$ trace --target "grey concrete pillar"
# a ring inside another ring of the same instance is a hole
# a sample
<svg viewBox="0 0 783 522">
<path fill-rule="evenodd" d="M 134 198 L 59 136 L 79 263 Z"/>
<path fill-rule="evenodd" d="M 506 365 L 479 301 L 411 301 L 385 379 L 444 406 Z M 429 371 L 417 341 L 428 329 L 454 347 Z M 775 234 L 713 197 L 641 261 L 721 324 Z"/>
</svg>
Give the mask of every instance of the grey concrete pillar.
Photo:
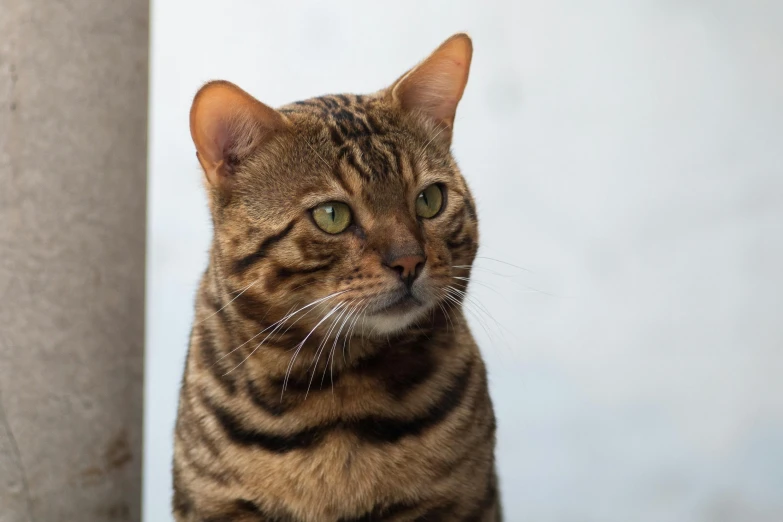
<svg viewBox="0 0 783 522">
<path fill-rule="evenodd" d="M 148 53 L 148 0 L 0 0 L 0 521 L 71 521 L 75 522 L 140 520 L 140 502 L 145 238 L 146 144 Z"/>
</svg>

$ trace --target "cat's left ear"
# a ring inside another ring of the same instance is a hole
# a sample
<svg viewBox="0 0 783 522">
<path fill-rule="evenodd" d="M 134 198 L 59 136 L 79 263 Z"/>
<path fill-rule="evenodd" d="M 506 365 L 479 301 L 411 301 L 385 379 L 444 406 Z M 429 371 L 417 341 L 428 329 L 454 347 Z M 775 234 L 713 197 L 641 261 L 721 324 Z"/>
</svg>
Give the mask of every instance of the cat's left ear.
<svg viewBox="0 0 783 522">
<path fill-rule="evenodd" d="M 398 79 L 390 89 L 391 98 L 405 110 L 419 112 L 450 128 L 453 126 L 457 106 L 462 97 L 468 78 L 472 55 L 472 43 L 468 34 L 460 33 L 454 35 L 444 42 L 426 59 Z"/>
</svg>

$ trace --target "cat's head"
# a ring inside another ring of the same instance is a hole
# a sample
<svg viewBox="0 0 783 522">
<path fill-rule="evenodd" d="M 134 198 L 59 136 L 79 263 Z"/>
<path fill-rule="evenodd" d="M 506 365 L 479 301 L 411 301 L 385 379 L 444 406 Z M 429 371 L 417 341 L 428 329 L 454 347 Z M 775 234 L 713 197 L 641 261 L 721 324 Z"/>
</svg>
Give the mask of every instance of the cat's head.
<svg viewBox="0 0 783 522">
<path fill-rule="evenodd" d="M 473 199 L 450 151 L 455 112 L 467 82 L 472 53 L 471 39 L 462 33 L 448 39 L 426 59 L 387 88 L 369 95 L 333 95 L 299 102 L 274 110 L 227 81 L 206 84 L 194 98 L 190 123 L 198 158 L 205 172 L 214 226 L 213 262 L 226 287 L 262 303 L 257 313 L 277 315 L 317 302 L 321 312 L 301 320 L 308 325 L 332 312 L 346 317 L 362 315 L 367 330 L 385 334 L 403 329 L 437 308 L 460 300 L 477 247 L 478 231 Z"/>
</svg>

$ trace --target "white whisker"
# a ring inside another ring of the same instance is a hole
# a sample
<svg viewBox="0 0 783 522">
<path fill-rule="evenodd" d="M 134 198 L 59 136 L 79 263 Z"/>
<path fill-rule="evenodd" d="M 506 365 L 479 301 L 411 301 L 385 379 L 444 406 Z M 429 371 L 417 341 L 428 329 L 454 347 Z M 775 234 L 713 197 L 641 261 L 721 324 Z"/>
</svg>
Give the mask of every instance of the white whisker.
<svg viewBox="0 0 783 522">
<path fill-rule="evenodd" d="M 467 303 L 472 304 L 480 309 L 486 315 L 494 320 L 489 310 L 476 298 L 467 292 L 463 290 L 457 288 L 453 286 L 448 286 L 447 291 L 452 293 L 464 299 Z M 497 326 L 501 326 L 499 322 Z"/>
<path fill-rule="evenodd" d="M 448 126 L 444 125 L 443 126 L 439 126 L 439 130 L 436 132 L 434 134 L 424 146 L 416 157 L 416 161 L 420 160 L 426 152 L 427 148 L 442 132 L 448 128 Z"/>
<path fill-rule="evenodd" d="M 484 286 L 498 295 L 504 298 L 506 297 L 503 294 L 495 288 L 487 284 L 477 280 L 464 277 L 456 276 L 452 276 L 452 278 L 460 281 L 464 282 L 465 287 L 467 287 L 468 283 L 471 282 L 478 285 Z"/>
<path fill-rule="evenodd" d="M 244 288 L 231 300 L 216 311 L 200 321 L 193 326 L 199 326 L 199 325 L 213 317 L 224 310 L 227 307 L 258 282 L 258 280 L 252 282 Z"/>
<path fill-rule="evenodd" d="M 227 372 L 227 374 L 234 370 L 250 358 L 265 342 L 281 328 L 284 323 L 282 319 L 268 335 L 260 342 L 255 346 L 251 353 L 246 356 L 239 364 Z M 308 315 L 309 311 L 304 314 L 304 315 Z M 302 315 L 297 321 L 303 317 Z"/>
<path fill-rule="evenodd" d="M 350 332 L 350 328 L 351 320 L 354 315 L 357 311 L 363 302 L 363 300 L 359 300 L 359 301 L 351 310 L 346 318 L 345 322 L 344 322 L 343 326 L 348 322 L 349 327 L 346 331 L 346 337 L 344 337 L 343 349 L 342 350 L 344 364 L 348 364 L 345 355 L 345 343 Z M 338 331 L 338 339 L 343 327 L 341 327 L 340 331 Z"/>
<path fill-rule="evenodd" d="M 337 315 L 324 335 L 316 351 L 316 355 L 314 358 L 314 363 L 312 363 L 309 369 L 311 375 L 305 397 L 306 400 L 313 381 L 314 376 L 317 370 L 318 362 L 328 340 L 331 333 L 340 319 L 347 309 L 347 307 L 350 303 L 350 301 L 344 302 L 338 304 L 333 313 L 341 309 L 342 311 Z M 326 364 L 324 374 L 328 365 L 328 358 Z"/>
<path fill-rule="evenodd" d="M 355 330 L 358 324 L 358 321 L 365 317 L 366 317 L 366 313 L 371 303 L 368 303 L 362 308 L 356 316 L 352 325 L 349 332 L 348 341 L 348 350 L 349 358 L 351 357 L 350 352 L 351 344 Z M 342 348 L 345 349 L 345 346 Z"/>
<path fill-rule="evenodd" d="M 440 302 L 437 303 L 447 320 L 447 330 L 449 324 L 451 325 L 451 329 L 456 332 L 456 328 L 455 328 L 453 323 L 452 322 L 449 314 L 442 302 L 438 301 Z"/>
<path fill-rule="evenodd" d="M 466 305 L 472 305 L 476 307 L 476 311 L 475 313 L 468 307 L 464 308 L 469 311 L 479 320 L 479 316 L 477 312 L 481 312 L 499 328 L 502 339 L 508 346 L 508 341 L 503 333 L 503 331 L 507 332 L 516 338 L 515 334 L 510 330 L 497 321 L 489 311 L 479 300 L 465 292 L 449 285 L 446 289 L 449 293 L 463 298 Z M 488 330 L 484 326 L 485 331 Z"/>
<path fill-rule="evenodd" d="M 532 271 L 528 269 L 524 268 L 508 262 L 485 256 L 476 256 L 476 259 L 484 259 L 496 262 L 502 264 L 527 272 L 532 273 Z"/>
<path fill-rule="evenodd" d="M 463 270 L 481 270 L 489 273 L 496 276 L 506 278 L 511 278 L 518 277 L 517 275 L 501 273 L 488 268 L 479 266 L 471 265 L 452 265 L 452 268 Z"/>
<path fill-rule="evenodd" d="M 326 368 L 329 367 L 330 371 L 330 377 L 332 394 L 334 397 L 334 378 L 333 374 L 334 362 L 334 355 L 336 350 L 336 346 L 339 339 L 340 334 L 344 327 L 350 315 L 354 308 L 351 308 L 349 313 L 343 320 L 341 325 L 335 336 L 329 356 L 327 359 L 326 364 L 320 385 L 321 390 L 322 389 L 326 373 Z M 349 311 L 348 307 L 346 307 L 345 311 Z"/>
<path fill-rule="evenodd" d="M 339 304 L 320 320 L 305 337 L 295 348 L 294 354 L 288 366 L 284 379 L 283 388 L 281 392 L 281 400 L 287 387 L 287 383 L 289 379 L 291 371 L 300 351 L 308 339 L 319 326 L 338 310 L 344 302 Z"/>
<path fill-rule="evenodd" d="M 464 303 L 460 301 L 454 296 L 450 294 L 448 294 L 443 297 L 452 302 L 457 308 L 461 308 L 460 307 L 473 315 L 479 323 L 482 328 L 491 340 L 493 337 L 486 324 L 482 316 L 479 315 L 470 309 L 463 306 Z"/>
<path fill-rule="evenodd" d="M 216 360 L 216 363 L 220 361 L 229 356 L 239 349 L 244 346 L 270 329 L 274 328 L 275 326 L 289 318 L 292 314 L 290 312 L 291 309 L 288 310 L 290 311 L 286 313 L 283 318 L 267 327 L 248 339 L 244 342 L 225 354 L 220 357 Z"/>
<path fill-rule="evenodd" d="M 284 322 L 299 312 L 348 291 L 349 290 L 343 290 L 345 291 L 336 292 L 322 298 L 317 299 L 309 304 L 302 307 L 291 313 L 287 313 L 284 317 L 256 334 L 246 341 L 229 352 L 218 358 L 216 362 L 218 362 L 227 357 L 243 346 L 247 344 L 251 341 L 270 329 L 274 328 Z"/>
<path fill-rule="evenodd" d="M 331 167 L 328 163 L 317 151 L 309 141 L 305 141 L 305 142 L 312 151 L 324 164 L 328 169 L 331 169 Z"/>
</svg>

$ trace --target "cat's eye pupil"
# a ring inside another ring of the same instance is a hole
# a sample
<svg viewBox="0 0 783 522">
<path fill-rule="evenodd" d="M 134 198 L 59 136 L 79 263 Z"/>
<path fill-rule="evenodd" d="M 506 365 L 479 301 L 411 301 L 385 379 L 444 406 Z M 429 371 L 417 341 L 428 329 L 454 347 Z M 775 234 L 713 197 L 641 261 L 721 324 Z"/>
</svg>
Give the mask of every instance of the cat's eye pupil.
<svg viewBox="0 0 783 522">
<path fill-rule="evenodd" d="M 423 218 L 431 218 L 436 216 L 441 210 L 443 203 L 443 192 L 441 188 L 438 184 L 433 184 L 421 191 L 418 196 L 416 202 L 416 211 L 417 215 Z"/>
<path fill-rule="evenodd" d="M 351 212 L 349 207 L 345 203 L 337 202 L 325 203 L 315 207 L 312 211 L 312 215 L 316 225 L 324 231 L 331 234 L 338 234 L 347 228 L 351 222 Z"/>
</svg>

